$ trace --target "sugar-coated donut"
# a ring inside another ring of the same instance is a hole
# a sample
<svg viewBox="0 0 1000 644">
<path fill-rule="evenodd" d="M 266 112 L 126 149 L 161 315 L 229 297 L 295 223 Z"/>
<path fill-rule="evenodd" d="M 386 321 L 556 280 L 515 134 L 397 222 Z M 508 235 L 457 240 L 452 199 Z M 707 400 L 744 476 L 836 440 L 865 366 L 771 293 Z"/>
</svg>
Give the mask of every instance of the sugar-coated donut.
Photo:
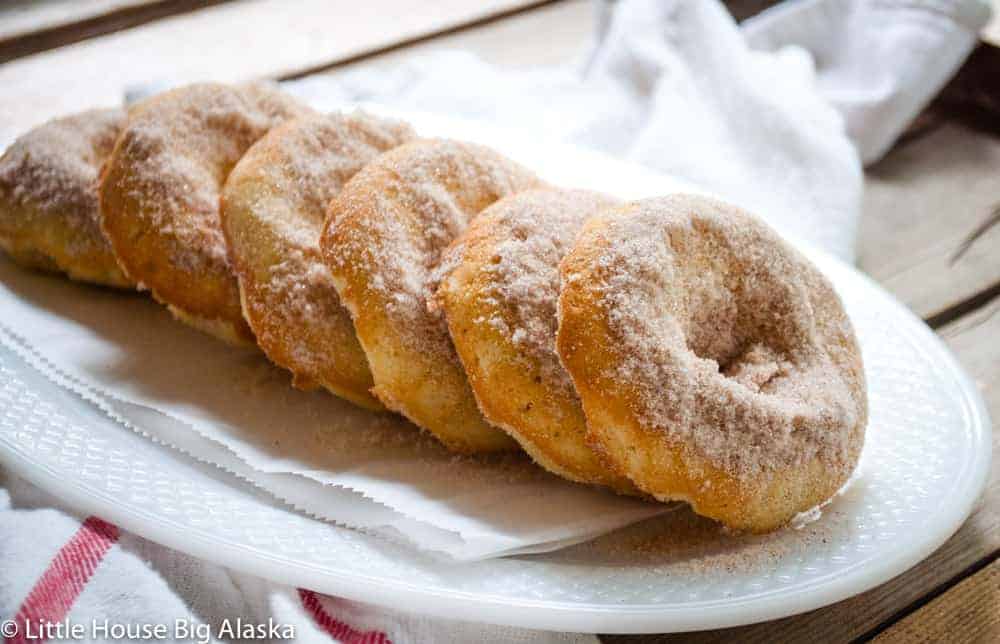
<svg viewBox="0 0 1000 644">
<path fill-rule="evenodd" d="M 233 343 L 252 344 L 254 336 L 242 316 L 237 282 L 231 266 L 219 219 L 219 196 L 229 172 L 249 146 L 282 121 L 313 112 L 270 85 L 258 83 L 234 86 L 205 82 L 171 90 L 138 103 L 129 110 L 127 124 L 106 165 L 100 184 L 102 226 L 126 274 L 147 288 L 181 320 Z"/>
<path fill-rule="evenodd" d="M 436 284 L 434 272 L 443 250 L 481 210 L 503 197 L 536 185 L 539 180 L 529 171 L 484 146 L 445 140 L 417 140 L 388 151 L 363 168 L 332 201 L 320 246 L 342 301 L 348 308 L 374 377 L 374 393 L 387 407 L 400 412 L 458 452 L 484 452 L 515 448 L 517 444 L 502 430 L 492 426 L 483 419 L 448 334 L 444 316 L 427 308 Z"/>
<path fill-rule="evenodd" d="M 867 418 L 867 402 L 861 355 L 851 324 L 830 284 L 807 260 L 755 217 L 719 201 L 697 196 L 679 195 L 637 202 L 590 220 L 562 263 L 557 350 L 581 398 L 593 444 L 641 489 L 661 500 L 687 500 L 697 512 L 737 529 L 766 532 L 830 498 L 847 480 L 860 455 Z"/>
<path fill-rule="evenodd" d="M 604 464 L 587 444 L 584 414 L 572 383 L 556 356 L 556 307 L 559 294 L 559 263 L 587 219 L 617 204 L 612 198 L 591 191 L 545 188 L 521 192 L 498 201 L 472 220 L 465 232 L 450 246 L 442 261 L 442 280 L 435 298 L 445 313 L 453 341 L 485 419 L 509 432 L 539 465 L 567 479 L 610 486 L 621 491 L 635 490 L 628 480 Z"/>
<path fill-rule="evenodd" d="M 304 117 L 279 125 L 252 145 L 230 173 L 222 193 L 222 224 L 239 284 L 244 314 L 260 346 L 272 361 L 292 371 L 294 385 L 305 390 L 321 386 L 355 403 L 375 410 L 383 407 L 370 392 L 373 382 L 365 355 L 357 339 L 349 313 L 340 302 L 327 269 L 320 256 L 319 242 L 328 204 L 352 176 L 377 155 L 414 137 L 410 127 L 400 122 L 372 117 L 361 112 L 350 115 L 335 114 Z"/>
<path fill-rule="evenodd" d="M 97 109 L 50 121 L 31 130 L 16 140 L 0 158 L 0 246 L 12 259 L 25 266 L 64 273 L 72 279 L 121 288 L 134 288 L 134 283 L 123 274 L 100 228 L 98 209 L 97 178 L 100 167 L 110 153 L 125 121 L 125 111 L 117 109 Z"/>
</svg>

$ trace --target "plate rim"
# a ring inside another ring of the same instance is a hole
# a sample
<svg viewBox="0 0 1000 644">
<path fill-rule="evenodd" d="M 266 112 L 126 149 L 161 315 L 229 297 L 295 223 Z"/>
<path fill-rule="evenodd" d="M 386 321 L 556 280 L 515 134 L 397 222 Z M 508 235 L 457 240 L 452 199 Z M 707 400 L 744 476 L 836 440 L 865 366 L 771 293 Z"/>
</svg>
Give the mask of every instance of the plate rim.
<svg viewBox="0 0 1000 644">
<path fill-rule="evenodd" d="M 943 360 L 960 393 L 971 457 L 954 481 L 953 490 L 965 502 L 944 505 L 941 516 L 920 538 L 909 541 L 913 546 L 873 561 L 860 562 L 813 580 L 790 595 L 785 589 L 765 591 L 746 598 L 675 604 L 628 604 L 617 606 L 550 600 L 523 599 L 423 585 L 342 570 L 314 568 L 300 560 L 280 555 L 268 555 L 198 527 L 185 525 L 118 500 L 79 479 L 68 481 L 48 465 L 35 460 L 8 441 L 0 441 L 0 461 L 16 474 L 47 490 L 58 488 L 60 496 L 75 507 L 97 515 L 133 533 L 170 548 L 257 576 L 266 571 L 266 578 L 279 583 L 300 586 L 350 599 L 435 617 L 524 627 L 526 611 L 531 613 L 532 628 L 559 631 L 597 633 L 662 633 L 733 627 L 791 616 L 838 602 L 890 581 L 932 554 L 958 530 L 972 512 L 988 479 L 992 458 L 990 419 L 983 400 L 953 353 L 929 327 L 868 276 L 824 252 L 812 248 L 825 260 L 836 264 L 876 291 L 897 314 L 907 317 L 918 349 L 928 358 Z"/>
</svg>

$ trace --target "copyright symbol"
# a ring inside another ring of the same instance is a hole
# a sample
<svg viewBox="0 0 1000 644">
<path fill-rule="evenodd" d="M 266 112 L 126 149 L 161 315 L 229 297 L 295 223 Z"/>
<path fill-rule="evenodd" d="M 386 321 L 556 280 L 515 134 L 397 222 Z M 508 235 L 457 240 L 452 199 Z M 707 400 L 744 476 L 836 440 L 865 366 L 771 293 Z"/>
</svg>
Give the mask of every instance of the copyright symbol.
<svg viewBox="0 0 1000 644">
<path fill-rule="evenodd" d="M 0 635 L 6 638 L 12 638 L 16 636 L 18 632 L 18 625 L 14 620 L 11 619 L 0 622 Z"/>
</svg>

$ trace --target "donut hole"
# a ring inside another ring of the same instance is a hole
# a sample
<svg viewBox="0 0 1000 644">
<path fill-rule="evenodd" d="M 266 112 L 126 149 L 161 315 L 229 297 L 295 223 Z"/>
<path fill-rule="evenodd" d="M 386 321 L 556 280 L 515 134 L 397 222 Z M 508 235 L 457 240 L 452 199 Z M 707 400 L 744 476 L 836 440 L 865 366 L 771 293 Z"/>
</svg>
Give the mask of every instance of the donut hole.
<svg viewBox="0 0 1000 644">
<path fill-rule="evenodd" d="M 788 294 L 774 280 L 754 280 L 752 289 L 741 283 L 737 298 L 738 302 L 737 323 L 734 334 L 737 350 L 719 361 L 719 374 L 758 393 L 775 393 L 775 384 L 784 376 L 788 375 L 792 367 L 795 348 L 801 335 L 791 311 L 792 307 L 786 298 Z M 761 290 L 764 294 L 754 294 L 754 290 Z M 767 298 L 767 303 L 761 302 L 762 298 Z"/>
<path fill-rule="evenodd" d="M 769 387 L 777 378 L 787 375 L 787 361 L 783 356 L 766 345 L 759 343 L 752 345 L 738 357 L 726 364 L 720 364 L 719 372 L 726 377 L 755 391 L 766 393 Z"/>
<path fill-rule="evenodd" d="M 678 303 L 681 327 L 688 351 L 701 360 L 713 363 L 719 375 L 759 393 L 770 393 L 774 382 L 788 373 L 795 344 L 801 334 L 796 322 L 801 316 L 795 315 L 795 293 L 789 291 L 787 280 L 780 279 L 780 268 L 758 258 L 747 258 L 744 253 L 726 243 L 712 226 L 696 219 L 691 228 L 671 231 L 670 244 L 674 252 L 674 276 L 682 300 Z"/>
<path fill-rule="evenodd" d="M 715 346 L 732 346 L 734 349 L 721 354 L 705 350 L 700 353 L 698 345 L 689 342 L 688 349 L 700 359 L 713 364 L 718 374 L 723 377 L 734 381 L 756 392 L 767 393 L 769 386 L 777 379 L 788 374 L 789 358 L 783 351 L 759 339 L 754 333 L 747 337 L 739 333 L 716 341 Z"/>
</svg>

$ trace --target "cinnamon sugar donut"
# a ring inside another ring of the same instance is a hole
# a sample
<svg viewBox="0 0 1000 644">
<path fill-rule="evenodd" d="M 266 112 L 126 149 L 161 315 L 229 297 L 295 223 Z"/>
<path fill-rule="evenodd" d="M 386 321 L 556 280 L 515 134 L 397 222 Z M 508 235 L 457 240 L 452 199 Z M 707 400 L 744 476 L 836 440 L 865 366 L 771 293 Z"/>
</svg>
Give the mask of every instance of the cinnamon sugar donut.
<svg viewBox="0 0 1000 644">
<path fill-rule="evenodd" d="M 444 317 L 427 309 L 435 284 L 434 270 L 444 249 L 482 209 L 505 196 L 537 184 L 537 179 L 527 170 L 484 146 L 445 140 L 419 140 L 402 145 L 382 155 L 361 170 L 332 201 L 320 246 L 342 301 L 351 312 L 355 328 L 373 374 L 375 395 L 389 408 L 402 413 L 456 451 L 481 452 L 509 449 L 517 445 L 505 432 L 488 424 L 482 417 L 448 335 Z"/>
<path fill-rule="evenodd" d="M 834 290 L 818 270 L 756 218 L 729 205 L 705 197 L 679 195 L 642 201 L 590 220 L 561 265 L 562 286 L 556 348 L 581 398 L 593 444 L 641 489 L 662 500 L 686 500 L 697 512 L 735 528 L 758 532 L 771 530 L 831 497 L 847 480 L 860 455 L 868 413 L 860 351 L 851 325 Z"/>
<path fill-rule="evenodd" d="M 618 203 L 609 197 L 585 190 L 535 189 L 504 198 L 481 212 L 447 251 L 442 262 L 443 278 L 435 298 L 445 313 L 451 336 L 483 414 L 490 423 L 506 429 L 539 465 L 569 480 L 610 486 L 621 491 L 634 490 L 628 480 L 607 467 L 587 445 L 584 413 L 568 375 L 561 365 L 555 350 L 556 306 L 559 293 L 559 262 L 588 218 Z"/>
<path fill-rule="evenodd" d="M 281 121 L 313 112 L 268 84 L 251 84 L 234 86 L 206 82 L 172 90 L 140 102 L 129 110 L 128 121 L 104 169 L 100 187 L 102 226 L 126 274 L 143 285 L 179 319 L 234 343 L 253 343 L 253 335 L 242 316 L 237 283 L 229 261 L 219 219 L 219 196 L 227 175 L 249 146 Z"/>
<path fill-rule="evenodd" d="M 121 271 L 108 243 L 100 229 L 98 212 L 97 177 L 101 165 L 110 153 L 125 121 L 125 112 L 118 109 L 97 109 L 50 121 L 29 131 L 14 142 L 0 159 L 0 245 L 11 258 L 25 266 L 66 273 L 72 279 L 121 288 L 135 287 Z"/>
<path fill-rule="evenodd" d="M 244 314 L 260 346 L 272 361 L 292 371 L 294 386 L 307 390 L 321 386 L 355 403 L 375 410 L 383 407 L 369 391 L 374 383 L 349 315 L 339 299 L 327 269 L 320 256 L 319 241 L 328 203 L 361 167 L 382 152 L 413 138 L 412 130 L 405 124 L 358 113 L 351 115 L 317 115 L 296 119 L 274 128 L 248 150 L 229 175 L 222 194 L 222 225 L 239 282 Z"/>
</svg>

